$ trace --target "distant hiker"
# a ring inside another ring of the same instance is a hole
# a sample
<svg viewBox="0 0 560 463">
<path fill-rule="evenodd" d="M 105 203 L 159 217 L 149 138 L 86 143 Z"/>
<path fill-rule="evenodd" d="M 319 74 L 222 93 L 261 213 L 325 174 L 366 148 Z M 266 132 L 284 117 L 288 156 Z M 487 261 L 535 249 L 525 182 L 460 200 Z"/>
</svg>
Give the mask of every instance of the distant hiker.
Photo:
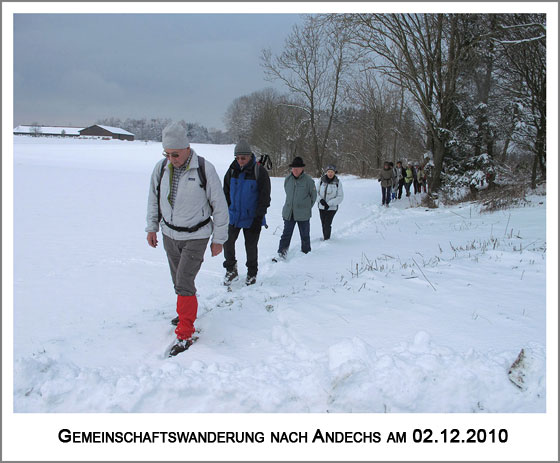
<svg viewBox="0 0 560 463">
<path fill-rule="evenodd" d="M 413 169 L 412 163 L 410 162 L 409 162 L 405 170 L 404 185 L 406 192 L 406 196 L 409 197 L 410 195 L 410 189 L 412 184 L 414 180 Z"/>
<path fill-rule="evenodd" d="M 312 215 L 312 208 L 316 200 L 317 194 L 314 181 L 308 174 L 304 173 L 305 164 L 301 157 L 296 156 L 290 165 L 291 173 L 284 179 L 284 186 L 286 197 L 282 212 L 282 216 L 284 221 L 284 229 L 279 243 L 278 254 L 281 259 L 286 257 L 296 222 L 298 226 L 301 240 L 301 251 L 307 253 L 311 251 L 310 238 L 310 219 Z"/>
<path fill-rule="evenodd" d="M 332 221 L 344 196 L 343 191 L 342 184 L 336 175 L 337 171 L 335 165 L 327 165 L 326 172 L 321 178 L 319 183 L 317 199 L 318 199 L 318 206 L 322 225 L 323 237 L 324 240 L 329 240 L 331 236 Z"/>
<path fill-rule="evenodd" d="M 385 161 L 383 169 L 381 171 L 380 176 L 378 180 L 381 184 L 382 194 L 382 205 L 388 207 L 391 199 L 391 192 L 393 180 L 393 172 L 390 166 L 388 161 Z"/>
<path fill-rule="evenodd" d="M 389 165 L 392 171 L 392 178 L 391 195 L 391 199 L 394 200 L 396 199 L 397 190 L 398 186 L 398 177 L 397 168 L 395 167 L 393 162 L 389 162 Z"/>
<path fill-rule="evenodd" d="M 413 168 L 413 177 L 414 193 L 416 194 L 421 192 L 420 189 L 419 181 L 418 180 L 417 173 L 419 169 L 419 165 L 417 162 L 416 164 Z"/>
<path fill-rule="evenodd" d="M 228 239 L 224 245 L 224 254 L 225 260 L 223 265 L 226 270 L 224 285 L 230 285 L 238 276 L 235 244 L 241 230 L 243 231 L 247 259 L 246 263 L 247 269 L 246 284 L 250 285 L 256 282 L 258 267 L 258 243 L 262 226 L 266 224 L 265 215 L 270 204 L 271 183 L 267 170 L 262 164 L 257 162 L 249 144 L 242 139 L 235 147 L 234 152 L 235 158 L 225 175 L 223 188 L 229 208 L 229 218 Z"/>
<path fill-rule="evenodd" d="M 175 122 L 164 128 L 162 134 L 163 153 L 164 158 L 156 164 L 151 177 L 149 192 L 147 214 L 147 240 L 149 245 L 155 248 L 158 244 L 157 235 L 161 219 L 164 248 L 166 252 L 177 299 L 177 317 L 172 323 L 177 325 L 176 331 L 177 341 L 168 355 L 173 356 L 189 348 L 192 343 L 198 304 L 196 295 L 195 278 L 200 269 L 208 242 L 212 235 L 212 241 L 210 246 L 212 256 L 218 256 L 222 251 L 223 243 L 227 240 L 228 218 L 227 204 L 220 180 L 213 165 L 196 154 L 190 146 L 185 128 L 181 123 Z"/>
<path fill-rule="evenodd" d="M 397 165 L 396 169 L 397 175 L 398 199 L 401 199 L 402 195 L 402 190 L 405 183 L 405 179 L 406 173 L 401 161 L 397 161 Z"/>
</svg>

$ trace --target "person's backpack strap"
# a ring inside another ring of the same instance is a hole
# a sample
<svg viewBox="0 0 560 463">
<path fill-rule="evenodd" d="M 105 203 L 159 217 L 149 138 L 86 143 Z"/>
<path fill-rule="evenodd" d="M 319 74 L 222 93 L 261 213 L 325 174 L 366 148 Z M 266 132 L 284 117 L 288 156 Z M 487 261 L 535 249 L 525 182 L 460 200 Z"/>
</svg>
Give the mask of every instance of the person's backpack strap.
<svg viewBox="0 0 560 463">
<path fill-rule="evenodd" d="M 254 173 L 255 179 L 257 182 L 258 183 L 259 174 L 260 168 L 260 164 L 257 162 L 255 162 L 254 167 Z"/>
<path fill-rule="evenodd" d="M 205 158 L 199 155 L 198 156 L 198 161 L 199 165 L 197 169 L 200 180 L 200 187 L 204 189 L 206 192 L 207 180 L 205 168 Z M 213 208 L 211 203 L 210 202 L 210 198 L 208 198 L 211 212 L 212 215 L 213 211 Z"/>
<path fill-rule="evenodd" d="M 162 215 L 160 205 L 160 199 L 161 183 L 165 168 L 169 159 L 165 158 L 161 168 L 159 177 L 157 190 L 158 208 L 158 224 L 162 219 Z M 205 170 L 205 160 L 202 156 L 198 156 L 199 165 L 197 169 L 199 176 L 201 184 L 200 183 L 201 188 L 206 189 L 207 180 Z"/>
<path fill-rule="evenodd" d="M 198 169 L 197 167 L 199 177 L 201 182 L 200 186 L 205 190 L 206 190 L 207 178 L 206 179 L 205 166 L 205 158 L 201 156 L 198 156 L 198 160 L 199 164 Z"/>
<path fill-rule="evenodd" d="M 160 199 L 161 183 L 165 168 L 167 164 L 168 159 L 166 158 L 165 158 L 162 164 L 159 177 L 157 189 L 157 194 L 158 214 L 158 223 L 162 220 L 162 215 L 160 205 Z"/>
</svg>

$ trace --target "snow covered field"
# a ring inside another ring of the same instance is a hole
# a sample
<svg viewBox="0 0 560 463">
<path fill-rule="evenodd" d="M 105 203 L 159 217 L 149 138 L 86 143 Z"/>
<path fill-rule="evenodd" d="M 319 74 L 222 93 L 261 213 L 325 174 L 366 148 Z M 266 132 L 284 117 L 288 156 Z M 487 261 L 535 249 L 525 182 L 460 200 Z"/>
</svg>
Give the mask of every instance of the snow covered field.
<svg viewBox="0 0 560 463">
<path fill-rule="evenodd" d="M 546 412 L 546 196 L 533 196 L 528 206 L 482 215 L 474 204 L 427 210 L 404 199 L 382 209 L 379 182 L 342 175 L 345 198 L 333 222 L 333 240 L 322 243 L 319 215 L 315 208 L 311 223 L 312 253 L 299 253 L 299 234 L 295 232 L 287 262 L 273 263 L 282 229 L 283 178 L 272 178 L 272 204 L 266 219 L 270 227 L 261 233 L 258 284 L 245 288 L 245 254 L 241 238 L 237 245 L 241 279 L 229 293 L 223 285 L 223 254 L 212 259 L 208 251 L 198 278 L 200 340 L 188 351 L 170 359 L 163 355 L 175 337 L 170 321 L 175 315 L 175 296 L 163 247 L 149 248 L 144 231 L 148 182 L 155 162 L 161 158 L 161 143 L 50 139 L 14 137 L 14 412 L 439 412 Z M 213 162 L 222 178 L 233 157 L 233 146 L 193 145 L 197 152 Z M 522 348 L 527 354 L 524 389 L 514 386 L 506 374 Z"/>
</svg>

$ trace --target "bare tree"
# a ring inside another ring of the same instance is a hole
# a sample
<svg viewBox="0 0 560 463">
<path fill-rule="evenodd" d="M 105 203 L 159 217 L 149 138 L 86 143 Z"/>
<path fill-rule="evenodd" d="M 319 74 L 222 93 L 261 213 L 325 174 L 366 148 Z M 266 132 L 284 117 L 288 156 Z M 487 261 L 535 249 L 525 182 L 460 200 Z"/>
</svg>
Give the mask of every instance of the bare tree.
<svg viewBox="0 0 560 463">
<path fill-rule="evenodd" d="M 246 139 L 253 147 L 255 154 L 268 154 L 271 158 L 273 175 L 279 174 L 296 152 L 303 152 L 306 148 L 305 139 L 308 134 L 307 114 L 301 109 L 302 105 L 294 101 L 272 89 L 268 88 L 235 99 L 228 108 L 226 112 L 225 121 L 229 131 L 235 141 Z"/>
<path fill-rule="evenodd" d="M 315 16 L 306 16 L 302 26 L 296 25 L 287 39 L 283 52 L 273 57 L 271 50 L 262 50 L 262 62 L 267 79 L 282 81 L 289 91 L 301 105 L 298 109 L 303 111 L 307 114 L 311 140 L 312 158 L 317 176 L 320 176 L 325 156 L 329 147 L 329 137 L 339 100 L 343 77 L 351 62 L 347 53 L 349 44 L 347 30 L 340 28 L 337 24 Z"/>
<path fill-rule="evenodd" d="M 433 153 L 435 165 L 432 176 L 431 190 L 436 191 L 440 188 L 443 162 L 448 153 L 454 127 L 454 121 L 457 111 L 456 101 L 457 95 L 457 79 L 464 66 L 465 57 L 472 43 L 462 36 L 457 15 L 437 14 L 357 14 L 345 16 L 346 25 L 354 32 L 353 42 L 360 47 L 369 51 L 372 56 L 370 65 L 386 74 L 391 81 L 404 87 L 412 96 L 423 116 L 428 134 L 427 146 Z"/>
<path fill-rule="evenodd" d="M 521 126 L 523 130 L 522 137 L 533 141 L 531 148 L 534 154 L 531 181 L 531 187 L 536 189 L 537 177 L 537 168 L 540 168 L 543 178 L 546 178 L 546 29 L 544 14 L 517 14 L 506 16 L 500 28 L 505 33 L 496 41 L 507 58 L 507 66 L 505 70 L 510 77 L 509 93 L 517 99 L 525 114 L 524 122 Z"/>
<path fill-rule="evenodd" d="M 252 118 L 256 111 L 256 102 L 254 98 L 246 95 L 235 99 L 230 105 L 226 111 L 224 118 L 228 132 L 230 133 L 234 140 L 246 139 L 248 140 L 251 132 Z"/>
<path fill-rule="evenodd" d="M 355 122 L 358 126 L 362 143 L 351 147 L 355 148 L 360 145 L 359 161 L 362 165 L 362 175 L 366 175 L 369 169 L 380 169 L 384 161 L 389 159 L 391 146 L 390 142 L 396 135 L 393 117 L 395 94 L 394 89 L 388 89 L 385 81 L 370 70 L 364 70 L 357 75 L 348 91 L 348 100 L 360 110 L 360 115 Z"/>
</svg>

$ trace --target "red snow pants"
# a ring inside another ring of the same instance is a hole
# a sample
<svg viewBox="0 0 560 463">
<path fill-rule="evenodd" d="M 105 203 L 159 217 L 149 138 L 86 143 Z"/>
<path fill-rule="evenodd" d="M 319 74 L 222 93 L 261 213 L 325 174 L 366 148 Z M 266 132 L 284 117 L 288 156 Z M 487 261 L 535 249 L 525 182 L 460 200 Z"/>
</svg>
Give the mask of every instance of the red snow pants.
<svg viewBox="0 0 560 463">
<path fill-rule="evenodd" d="M 177 295 L 177 312 L 179 317 L 179 321 L 175 330 L 178 340 L 184 340 L 188 339 L 195 333 L 194 323 L 196 319 L 198 305 L 196 296 L 185 296 Z"/>
</svg>

